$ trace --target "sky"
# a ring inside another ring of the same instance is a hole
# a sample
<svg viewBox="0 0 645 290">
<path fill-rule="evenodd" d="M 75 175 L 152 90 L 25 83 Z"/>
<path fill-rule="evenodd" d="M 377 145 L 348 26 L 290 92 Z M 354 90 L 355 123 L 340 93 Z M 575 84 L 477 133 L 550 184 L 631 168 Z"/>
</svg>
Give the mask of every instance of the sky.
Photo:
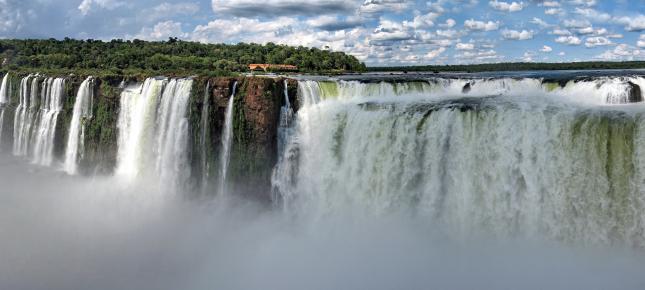
<svg viewBox="0 0 645 290">
<path fill-rule="evenodd" d="M 526 0 L 522 1 L 498 0 L 264 0 L 0 0 L 0 38 L 70 38 L 166 40 L 171 37 L 208 43 L 271 42 L 296 46 L 300 45 L 345 52 L 372 66 L 485 63 L 490 62 L 558 62 L 604 60 L 645 60 L 645 0 Z"/>
</svg>

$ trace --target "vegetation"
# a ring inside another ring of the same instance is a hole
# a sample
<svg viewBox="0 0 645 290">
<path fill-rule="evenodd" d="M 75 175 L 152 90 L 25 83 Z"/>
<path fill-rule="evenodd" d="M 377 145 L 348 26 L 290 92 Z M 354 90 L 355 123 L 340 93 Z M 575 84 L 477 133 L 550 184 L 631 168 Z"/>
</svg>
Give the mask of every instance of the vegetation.
<svg viewBox="0 0 645 290">
<path fill-rule="evenodd" d="M 62 71 L 98 75 L 97 72 L 127 75 L 149 75 L 154 73 L 169 75 L 228 75 L 232 72 L 248 71 L 248 64 L 255 63 L 288 64 L 297 66 L 301 72 L 365 71 L 365 66 L 354 57 L 343 53 L 303 47 L 293 47 L 269 43 L 265 45 L 240 43 L 235 45 L 219 44 L 206 44 L 179 40 L 175 38 L 160 42 L 149 42 L 135 39 L 131 41 L 118 39 L 107 42 L 96 40 L 77 40 L 66 38 L 62 40 L 51 39 L 43 40 L 0 40 L 0 61 L 3 61 L 2 70 L 11 70 L 24 69 L 43 72 L 50 70 L 58 72 Z"/>
<path fill-rule="evenodd" d="M 630 61 L 628 62 L 584 62 L 562 63 L 497 63 L 483 64 L 461 65 L 425 66 L 384 67 L 372 67 L 368 68 L 369 71 L 376 72 L 398 71 L 417 72 L 474 72 L 497 71 L 517 71 L 540 70 L 580 70 L 603 69 L 640 69 L 645 68 L 645 61 Z"/>
</svg>

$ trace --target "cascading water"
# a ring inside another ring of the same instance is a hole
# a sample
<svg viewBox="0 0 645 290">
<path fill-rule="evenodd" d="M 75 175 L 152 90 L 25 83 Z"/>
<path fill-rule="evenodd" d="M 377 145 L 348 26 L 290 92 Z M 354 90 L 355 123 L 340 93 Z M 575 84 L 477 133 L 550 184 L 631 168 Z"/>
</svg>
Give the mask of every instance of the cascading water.
<svg viewBox="0 0 645 290">
<path fill-rule="evenodd" d="M 323 81 L 301 81 L 300 89 L 306 91 L 308 97 L 317 98 L 315 102 L 328 99 L 349 100 L 357 98 L 387 98 L 393 96 L 415 99 L 420 98 L 438 100 L 466 97 L 511 96 L 520 96 L 543 97 L 590 105 L 621 104 L 639 102 L 643 100 L 641 89 L 645 90 L 645 77 L 635 77 L 601 77 L 590 79 L 570 80 L 565 83 L 539 78 L 491 78 L 487 79 L 461 78 L 432 78 L 425 80 L 421 80 L 401 82 L 391 82 L 365 83 L 358 81 L 337 81 L 333 80 Z"/>
<path fill-rule="evenodd" d="M 62 78 L 49 78 L 43 82 L 42 97 L 38 126 L 34 129 L 34 143 L 33 162 L 45 166 L 50 166 L 53 161 L 54 139 L 55 138 L 58 116 L 62 109 L 64 98 L 65 80 Z"/>
<path fill-rule="evenodd" d="M 630 106 L 574 106 L 553 100 L 552 92 L 541 88 L 540 80 L 525 79 L 494 83 L 473 83 L 469 92 L 463 92 L 463 86 L 451 80 L 437 88 L 431 83 L 407 84 L 299 81 L 299 96 L 302 104 L 296 116 L 294 132 L 274 171 L 273 184 L 278 203 L 300 215 L 329 215 L 349 208 L 371 214 L 381 214 L 401 211 L 415 214 L 462 234 L 486 231 L 501 236 L 526 236 L 551 237 L 562 241 L 593 244 L 625 243 L 638 246 L 645 246 L 645 166 L 645 116 Z M 612 103 L 598 92 L 594 95 L 583 94 L 586 90 L 575 87 L 583 84 L 570 82 L 557 94 L 589 103 Z M 456 92 L 445 93 L 452 85 Z M 521 84 L 535 89 L 524 90 Z"/>
<path fill-rule="evenodd" d="M 134 178 L 144 175 L 146 168 L 155 168 L 155 177 L 174 189 L 186 182 L 190 174 L 187 158 L 188 132 L 187 107 L 193 81 L 189 79 L 173 79 L 169 81 L 164 78 L 149 78 L 142 85 L 126 88 L 121 95 L 121 110 L 119 114 L 118 125 L 119 132 L 118 141 L 118 162 L 116 171 L 118 175 L 128 178 Z M 153 175 L 148 172 L 148 176 Z"/>
<path fill-rule="evenodd" d="M 293 117 L 293 110 L 290 103 L 288 91 L 288 80 L 284 80 L 284 92 L 285 104 L 281 107 L 280 118 L 280 123 L 278 129 L 278 152 L 283 152 L 287 142 L 287 138 L 290 134 L 289 133 L 289 129 L 293 127 L 291 125 Z"/>
<path fill-rule="evenodd" d="M 293 160 L 289 161 L 282 160 L 284 159 L 292 159 L 297 156 L 297 152 L 293 152 L 297 147 L 297 140 L 294 139 L 295 135 L 294 113 L 290 103 L 288 91 L 288 80 L 284 80 L 284 90 L 285 104 L 281 107 L 280 122 L 278 129 L 278 163 L 274 169 L 271 177 L 272 181 L 272 191 L 273 199 L 277 200 L 282 197 L 279 189 L 285 189 L 289 187 L 291 180 L 293 180 L 294 169 L 292 165 L 294 164 Z"/>
<path fill-rule="evenodd" d="M 146 157 L 147 149 L 152 147 L 152 136 L 154 129 L 158 99 L 166 83 L 166 79 L 147 78 L 143 84 L 129 87 L 122 92 L 120 101 L 121 105 L 118 122 L 118 165 L 116 171 L 118 175 L 134 178 L 139 175 L 140 167 L 150 162 Z"/>
<path fill-rule="evenodd" d="M 0 104 L 5 106 L 8 102 L 9 103 L 11 91 L 10 90 L 10 74 L 8 73 L 6 74 L 5 74 L 0 85 Z"/>
<path fill-rule="evenodd" d="M 32 127 L 35 117 L 38 112 L 39 98 L 39 87 L 38 89 L 39 77 L 36 75 L 29 75 L 21 80 L 20 93 L 20 102 L 18 107 L 17 107 L 14 119 L 14 133 L 13 154 L 17 156 L 24 156 L 28 154 Z"/>
<path fill-rule="evenodd" d="M 162 95 L 161 102 L 157 117 L 156 136 L 156 168 L 162 181 L 167 182 L 173 189 L 185 185 L 190 175 L 187 157 L 188 145 L 188 135 L 189 127 L 187 115 L 187 107 L 190 96 L 193 81 L 184 79 L 173 79 L 166 86 Z"/>
<path fill-rule="evenodd" d="M 232 143 L 233 125 L 234 109 L 235 95 L 237 86 L 237 82 L 234 82 L 233 89 L 227 107 L 221 141 L 220 161 L 219 176 L 219 192 L 220 196 L 225 195 L 227 188 L 227 180 L 228 168 L 230 160 L 230 154 Z"/>
<path fill-rule="evenodd" d="M 201 186 L 202 184 L 202 192 L 204 193 L 208 191 L 209 184 L 210 170 L 210 156 L 209 151 L 210 123 L 210 81 L 208 81 L 205 90 L 202 103 L 202 107 L 201 118 L 200 123 L 201 123 L 200 146 L 201 169 L 202 173 Z"/>
<path fill-rule="evenodd" d="M 5 113 L 5 109 L 9 102 L 11 93 L 10 84 L 10 76 L 8 72 L 4 76 L 0 85 L 0 152 L 2 149 L 3 141 L 2 137 Z"/>
<path fill-rule="evenodd" d="M 65 156 L 64 169 L 68 174 L 76 174 L 78 169 L 78 161 L 82 156 L 84 149 L 84 143 L 85 121 L 92 117 L 92 112 L 94 93 L 94 77 L 87 77 L 81 84 L 77 93 L 73 110 L 73 113 L 70 125 Z"/>
</svg>

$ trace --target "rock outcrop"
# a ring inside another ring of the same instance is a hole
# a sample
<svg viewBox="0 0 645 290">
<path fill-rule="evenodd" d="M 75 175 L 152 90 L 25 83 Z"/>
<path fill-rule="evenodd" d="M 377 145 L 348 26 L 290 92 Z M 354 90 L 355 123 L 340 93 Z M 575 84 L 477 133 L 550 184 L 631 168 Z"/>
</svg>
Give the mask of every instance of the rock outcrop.
<svg viewBox="0 0 645 290">
<path fill-rule="evenodd" d="M 230 179 L 234 192 L 239 195 L 253 196 L 268 201 L 270 196 L 270 184 L 271 174 L 277 158 L 277 130 L 279 123 L 280 109 L 284 102 L 284 83 L 283 79 L 263 78 L 243 78 L 240 82 L 235 104 L 234 126 L 233 130 L 234 134 L 230 167 Z"/>
<path fill-rule="evenodd" d="M 632 82 L 628 82 L 628 86 L 629 86 L 628 90 L 628 94 L 627 101 L 630 103 L 642 102 L 643 100 L 642 91 L 639 85 L 636 84 Z"/>
</svg>

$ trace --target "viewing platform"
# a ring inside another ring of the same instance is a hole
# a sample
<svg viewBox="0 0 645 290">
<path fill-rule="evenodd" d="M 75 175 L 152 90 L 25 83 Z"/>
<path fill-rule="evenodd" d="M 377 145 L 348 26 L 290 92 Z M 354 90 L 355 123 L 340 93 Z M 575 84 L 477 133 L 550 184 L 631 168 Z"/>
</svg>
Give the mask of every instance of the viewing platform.
<svg viewBox="0 0 645 290">
<path fill-rule="evenodd" d="M 284 64 L 249 64 L 249 68 L 252 72 L 253 71 L 261 69 L 261 70 L 266 71 L 270 69 L 272 70 L 289 71 L 296 71 L 298 70 L 297 66 Z"/>
</svg>

